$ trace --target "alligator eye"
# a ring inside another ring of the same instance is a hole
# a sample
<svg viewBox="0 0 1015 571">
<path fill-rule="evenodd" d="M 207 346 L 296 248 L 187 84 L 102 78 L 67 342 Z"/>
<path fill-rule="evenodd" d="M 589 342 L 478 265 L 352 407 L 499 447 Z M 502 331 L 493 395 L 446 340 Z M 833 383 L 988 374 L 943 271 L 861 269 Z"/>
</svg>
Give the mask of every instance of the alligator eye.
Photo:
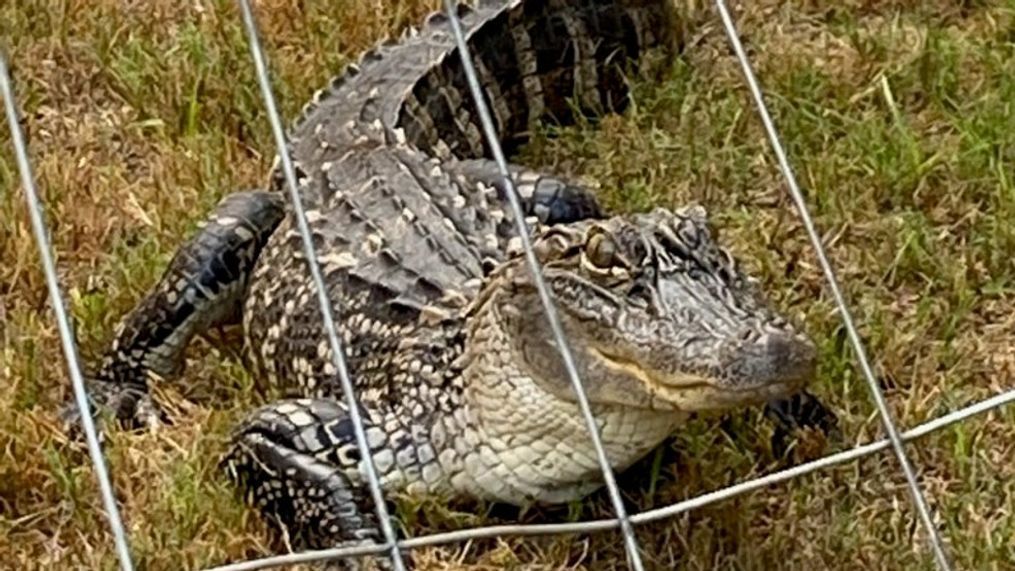
<svg viewBox="0 0 1015 571">
<path fill-rule="evenodd" d="M 604 233 L 596 233 L 589 238 L 586 247 L 586 258 L 595 266 L 601 268 L 609 268 L 613 265 L 617 252 L 617 248 L 616 244 L 611 237 Z"/>
</svg>

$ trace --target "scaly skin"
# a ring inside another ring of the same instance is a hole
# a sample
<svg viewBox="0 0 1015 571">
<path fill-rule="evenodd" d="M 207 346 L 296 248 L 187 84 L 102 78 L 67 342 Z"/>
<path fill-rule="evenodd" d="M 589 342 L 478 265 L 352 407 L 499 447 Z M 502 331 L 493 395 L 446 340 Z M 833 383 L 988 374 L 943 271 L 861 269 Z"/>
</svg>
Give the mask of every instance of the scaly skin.
<svg viewBox="0 0 1015 571">
<path fill-rule="evenodd" d="M 504 189 L 490 160 L 446 20 L 435 14 L 422 29 L 381 45 L 315 97 L 292 128 L 290 147 L 315 244 L 366 423 L 371 452 L 387 492 L 458 494 L 512 503 L 572 501 L 601 486 L 600 469 L 518 244 Z M 512 165 L 537 250 L 614 469 L 625 469 L 675 431 L 690 413 L 764 403 L 798 393 L 815 370 L 815 350 L 811 341 L 771 308 L 731 254 L 718 245 L 701 207 L 607 217 L 589 188 L 553 176 Z M 202 231 L 180 249 L 162 280 L 126 319 L 92 383 L 94 399 L 123 420 L 147 423 L 157 414 L 147 395 L 148 375 L 179 375 L 188 340 L 211 327 L 243 322 L 246 356 L 258 379 L 294 395 L 254 411 L 238 428 L 224 466 L 246 495 L 301 548 L 376 540 L 377 526 L 359 467 L 360 459 L 294 222 L 282 207 L 283 182 L 275 169 L 271 192 L 236 193 L 223 201 Z M 513 149 L 535 122 L 622 110 L 628 98 L 622 71 L 649 50 L 674 47 L 674 22 L 665 1 L 623 0 L 525 2 L 514 0 L 461 9 L 463 22 L 502 141 Z"/>
</svg>

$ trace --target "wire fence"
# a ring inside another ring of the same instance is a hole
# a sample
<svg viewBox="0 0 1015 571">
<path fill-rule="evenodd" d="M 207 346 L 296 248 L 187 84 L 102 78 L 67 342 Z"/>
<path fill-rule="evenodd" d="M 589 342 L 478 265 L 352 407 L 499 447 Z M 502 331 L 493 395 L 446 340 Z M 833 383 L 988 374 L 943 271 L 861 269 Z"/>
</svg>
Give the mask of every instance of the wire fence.
<svg viewBox="0 0 1015 571">
<path fill-rule="evenodd" d="M 71 380 L 77 408 L 80 413 L 88 450 L 95 469 L 103 502 L 114 538 L 116 550 L 122 570 L 129 571 L 133 569 L 125 533 L 93 420 L 89 412 L 88 396 L 81 370 L 78 354 L 52 254 L 52 245 L 44 218 L 43 208 L 34 181 L 34 177 L 19 119 L 13 88 L 5 57 L 0 53 L 0 94 L 3 98 L 6 116 L 10 129 L 17 164 L 26 198 L 33 232 L 38 247 L 49 295 L 57 323 L 63 351 Z"/>
<path fill-rule="evenodd" d="M 891 449 L 898 459 L 938 568 L 949 571 L 952 567 L 913 468 L 905 452 L 904 443 L 1015 401 L 1014 389 L 900 433 L 871 368 L 869 359 L 792 169 L 733 20 L 724 0 L 715 0 L 716 7 L 793 200 L 814 249 L 888 437 L 666 506 L 630 515 L 625 508 L 584 389 L 531 244 L 525 217 L 479 83 L 453 0 L 444 1 L 454 39 L 483 128 L 483 132 L 506 187 L 512 213 L 519 229 L 522 247 L 593 444 L 615 514 L 615 518 L 566 523 L 484 526 L 402 540 L 397 539 L 369 448 L 329 297 L 321 274 L 276 105 L 254 15 L 248 0 L 238 0 L 248 41 L 308 265 L 361 456 L 365 459 L 363 469 L 379 520 L 383 543 L 286 554 L 215 567 L 208 571 L 245 571 L 341 558 L 386 555 L 396 570 L 406 569 L 402 552 L 417 548 L 491 537 L 587 533 L 620 529 L 631 569 L 644 569 L 634 526 L 670 517 L 770 485 Z M 4 99 L 15 155 L 77 405 L 122 571 L 133 571 L 129 546 L 92 418 L 77 351 L 53 261 L 52 246 L 19 121 L 15 96 L 4 53 L 0 53 L 0 95 Z"/>
</svg>

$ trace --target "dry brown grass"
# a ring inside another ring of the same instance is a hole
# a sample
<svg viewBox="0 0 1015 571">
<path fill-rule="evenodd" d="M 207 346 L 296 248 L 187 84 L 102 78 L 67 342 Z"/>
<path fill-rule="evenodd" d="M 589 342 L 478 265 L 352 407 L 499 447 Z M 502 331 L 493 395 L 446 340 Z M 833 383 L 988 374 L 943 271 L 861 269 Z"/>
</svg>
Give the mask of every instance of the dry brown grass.
<svg viewBox="0 0 1015 571">
<path fill-rule="evenodd" d="M 1012 186 L 1015 80 L 1012 4 L 1003 2 L 883 2 L 802 0 L 757 3 L 739 18 L 776 116 L 893 408 L 902 425 L 911 425 L 1010 387 L 1015 376 L 1015 265 L 1015 191 Z M 157 277 L 173 249 L 223 194 L 260 183 L 274 152 L 237 13 L 232 0 L 144 1 L 32 0 L 0 3 L 0 32 L 9 49 L 34 162 L 83 356 L 100 352 L 114 323 Z M 763 278 L 781 305 L 805 321 L 822 346 L 822 370 L 817 392 L 842 415 L 843 447 L 879 436 L 882 432 L 805 238 L 788 199 L 717 21 L 703 16 L 697 42 L 660 82 L 639 86 L 637 108 L 597 130 L 577 128 L 537 140 L 524 154 L 526 161 L 597 179 L 612 207 L 626 210 L 700 200 L 717 216 L 726 238 Z M 66 443 L 54 424 L 54 409 L 70 394 L 5 129 L 0 158 L 0 372 L 0 568 L 114 568 L 115 560 L 86 453 Z M 638 529 L 649 567 L 693 569 L 931 569 L 895 459 L 883 454 Z M 203 345 L 196 347 L 180 393 L 195 405 L 182 409 L 175 425 L 157 434 L 113 434 L 106 450 L 139 569 L 187 569 L 264 555 L 279 549 L 255 515 L 242 507 L 213 466 L 228 428 L 237 416 L 261 399 L 238 364 Z M 1015 414 L 1007 409 L 935 434 L 910 449 L 959 569 L 1015 569 Z M 283 112 L 291 117 L 316 86 L 382 35 L 418 19 L 435 1 L 327 0 L 308 2 L 274 0 L 258 3 Z M 655 507 L 782 467 L 767 446 L 770 429 L 754 410 L 719 420 L 697 420 L 659 452 L 620 477 L 632 509 Z M 533 540 L 502 539 L 423 550 L 414 556 L 421 567 L 436 569 L 565 568 L 606 569 L 621 566 L 624 557 L 616 535 L 603 534 Z M 494 521 L 542 521 L 609 516 L 608 502 L 598 496 L 579 505 L 522 514 L 501 511 L 455 512 L 435 506 L 402 506 L 411 535 Z"/>
</svg>

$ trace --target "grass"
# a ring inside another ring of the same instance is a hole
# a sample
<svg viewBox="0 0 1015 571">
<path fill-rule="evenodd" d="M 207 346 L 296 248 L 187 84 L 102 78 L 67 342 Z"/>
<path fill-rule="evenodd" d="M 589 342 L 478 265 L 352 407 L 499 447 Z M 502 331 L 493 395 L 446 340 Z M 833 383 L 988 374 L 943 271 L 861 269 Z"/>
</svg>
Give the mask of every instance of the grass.
<svg viewBox="0 0 1015 571">
<path fill-rule="evenodd" d="M 1015 6 L 1011 2 L 801 1 L 753 3 L 737 20 L 894 414 L 902 425 L 912 425 L 1009 388 L 1015 375 L 1015 189 L 1011 167 L 1015 162 Z M 90 359 L 103 349 L 117 320 L 156 279 L 175 247 L 222 195 L 263 182 L 274 151 L 237 12 L 231 0 L 123 2 L 70 0 L 28 0 L 0 4 L 1 33 L 10 55 L 31 150 L 82 355 Z M 840 414 L 845 442 L 829 444 L 824 453 L 881 436 L 882 431 L 813 254 L 788 198 L 718 21 L 703 13 L 694 45 L 655 82 L 639 82 L 635 108 L 625 115 L 539 137 L 523 153 L 524 162 L 594 179 L 615 211 L 702 201 L 725 236 L 782 307 L 804 323 L 821 345 L 821 371 L 815 391 Z M 0 566 L 21 569 L 63 568 L 112 569 L 116 562 L 87 455 L 60 436 L 53 413 L 70 391 L 5 128 L 0 140 L 0 373 Z M 638 528 L 650 569 L 932 569 L 932 563 L 895 460 L 885 453 Z M 174 400 L 183 403 L 176 425 L 155 434 L 112 434 L 106 449 L 138 569 L 188 569 L 261 556 L 281 549 L 255 515 L 243 507 L 214 466 L 232 421 L 262 399 L 235 360 L 199 343 Z M 958 569 L 1015 569 L 1015 413 L 1009 408 L 926 437 L 909 449 Z M 417 20 L 437 3 L 431 0 L 384 3 L 365 0 L 263 1 L 258 6 L 282 111 L 290 118 L 318 85 L 385 34 Z M 752 410 L 718 419 L 700 419 L 620 478 L 631 509 L 657 507 L 785 466 L 768 448 L 769 426 Z M 489 540 L 415 551 L 416 564 L 427 569 L 613 569 L 624 563 L 617 536 L 601 535 Z M 548 521 L 609 516 L 609 503 L 599 494 L 582 504 L 519 514 L 496 509 L 458 510 L 424 499 L 399 510 L 411 534 L 503 521 Z"/>
</svg>

